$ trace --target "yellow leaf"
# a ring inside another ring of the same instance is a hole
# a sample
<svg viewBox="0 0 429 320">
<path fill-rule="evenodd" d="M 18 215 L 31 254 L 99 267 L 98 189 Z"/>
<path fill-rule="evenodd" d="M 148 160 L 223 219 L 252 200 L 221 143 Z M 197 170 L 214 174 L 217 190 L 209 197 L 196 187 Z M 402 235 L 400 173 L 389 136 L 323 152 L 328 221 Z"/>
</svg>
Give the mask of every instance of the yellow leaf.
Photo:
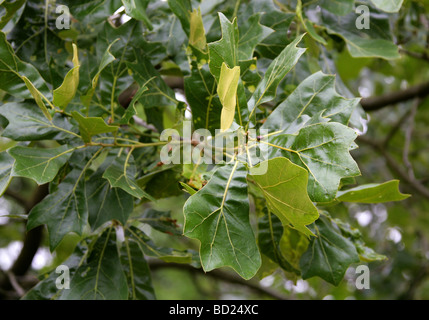
<svg viewBox="0 0 429 320">
<path fill-rule="evenodd" d="M 221 71 L 217 91 L 218 95 L 223 107 L 221 114 L 221 131 L 225 131 L 229 129 L 234 121 L 235 111 L 237 99 L 237 91 L 238 83 L 240 76 L 240 68 L 241 67 L 237 66 L 231 69 L 223 62 L 221 69 Z"/>
<path fill-rule="evenodd" d="M 52 120 L 52 117 L 43 101 L 43 96 L 41 92 L 36 88 L 35 88 L 33 84 L 27 77 L 23 76 L 22 75 L 22 79 L 25 83 L 28 89 L 32 95 L 40 109 L 41 109 L 43 113 L 48 120 Z"/>
<path fill-rule="evenodd" d="M 197 9 L 199 10 L 195 9 L 190 14 L 190 29 L 189 44 L 193 46 L 202 51 L 205 51 L 207 45 L 204 26 L 200 9 L 199 8 Z"/>
</svg>

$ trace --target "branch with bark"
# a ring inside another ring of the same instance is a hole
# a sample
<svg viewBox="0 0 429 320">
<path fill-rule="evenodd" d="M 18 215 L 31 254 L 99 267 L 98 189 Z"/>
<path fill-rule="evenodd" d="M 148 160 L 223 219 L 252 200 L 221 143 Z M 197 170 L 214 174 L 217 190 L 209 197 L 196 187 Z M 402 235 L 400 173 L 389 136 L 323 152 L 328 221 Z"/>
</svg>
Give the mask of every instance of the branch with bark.
<svg viewBox="0 0 429 320">
<path fill-rule="evenodd" d="M 393 92 L 379 96 L 364 98 L 360 101 L 362 106 L 365 111 L 375 111 L 383 108 L 388 106 L 411 100 L 417 98 L 426 98 L 429 94 L 429 82 L 410 87 L 404 90 Z"/>
<path fill-rule="evenodd" d="M 17 294 L 21 297 L 21 292 L 16 291 L 18 287 L 15 279 L 26 274 L 30 268 L 34 257 L 38 250 L 43 238 L 43 226 L 39 226 L 27 232 L 23 241 L 23 246 L 16 260 L 8 272 L 7 271 L 1 280 L 0 278 L 0 299 L 16 298 Z M 31 210 L 31 209 L 45 198 L 49 192 L 48 184 L 45 184 L 38 187 L 35 192 L 33 198 L 29 201 L 25 201 L 20 195 L 8 190 L 5 195 L 14 199 L 22 205 L 26 210 L 27 215 Z"/>
</svg>

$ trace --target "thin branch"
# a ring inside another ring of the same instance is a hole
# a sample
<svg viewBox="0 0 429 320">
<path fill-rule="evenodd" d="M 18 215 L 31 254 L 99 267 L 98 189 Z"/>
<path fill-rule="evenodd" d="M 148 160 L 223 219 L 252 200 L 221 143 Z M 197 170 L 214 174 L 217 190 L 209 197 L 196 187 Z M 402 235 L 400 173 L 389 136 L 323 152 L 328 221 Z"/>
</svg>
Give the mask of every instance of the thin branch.
<svg viewBox="0 0 429 320">
<path fill-rule="evenodd" d="M 385 159 L 387 164 L 390 168 L 393 171 L 403 180 L 407 183 L 419 194 L 429 199 L 429 190 L 419 181 L 408 175 L 408 174 L 387 151 L 382 145 L 382 144 L 378 142 L 364 136 L 359 136 L 358 141 L 362 142 L 372 147 L 376 151 L 380 153 Z"/>
<path fill-rule="evenodd" d="M 421 102 L 418 98 L 412 107 L 410 115 L 407 122 L 407 126 L 405 132 L 405 141 L 403 151 L 403 160 L 404 164 L 408 171 L 408 175 L 415 180 L 415 176 L 413 167 L 409 159 L 409 155 L 410 147 L 412 141 L 412 137 L 413 133 L 415 117 L 417 112 L 417 110 Z"/>
<path fill-rule="evenodd" d="M 373 111 L 378 110 L 390 105 L 394 105 L 398 103 L 404 102 L 416 98 L 423 98 L 429 95 L 429 82 L 427 82 L 422 84 L 410 87 L 404 90 L 393 92 L 379 96 L 364 98 L 360 101 L 362 106 L 365 111 Z"/>
<path fill-rule="evenodd" d="M 428 53 L 424 52 L 422 53 L 418 53 L 406 50 L 401 48 L 402 49 L 399 49 L 400 52 L 405 54 L 411 57 L 428 62 L 429 62 L 429 57 Z"/>
<path fill-rule="evenodd" d="M 155 260 L 149 262 L 150 269 L 153 271 L 171 268 L 178 269 L 190 272 L 194 274 L 196 273 L 216 279 L 221 281 L 239 285 L 244 286 L 260 294 L 268 296 L 277 300 L 288 300 L 288 297 L 270 288 L 265 287 L 261 286 L 258 282 L 251 280 L 245 280 L 240 277 L 230 273 L 220 270 L 215 270 L 205 273 L 202 269 L 198 269 L 191 266 L 187 264 L 167 263 L 161 261 Z"/>
</svg>

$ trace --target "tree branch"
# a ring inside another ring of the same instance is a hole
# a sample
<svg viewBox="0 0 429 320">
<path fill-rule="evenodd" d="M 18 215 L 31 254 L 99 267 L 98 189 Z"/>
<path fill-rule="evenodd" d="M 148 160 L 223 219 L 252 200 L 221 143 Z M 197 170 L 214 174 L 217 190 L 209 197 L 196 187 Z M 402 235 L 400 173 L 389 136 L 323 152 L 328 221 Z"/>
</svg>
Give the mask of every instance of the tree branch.
<svg viewBox="0 0 429 320">
<path fill-rule="evenodd" d="M 407 183 L 420 195 L 429 199 L 429 190 L 422 184 L 417 180 L 407 174 L 397 162 L 387 151 L 382 145 L 382 144 L 378 142 L 364 136 L 359 136 L 358 141 L 362 142 L 372 147 L 376 151 L 380 153 L 385 159 L 387 164 L 391 170 L 395 172 L 399 177 Z"/>
<path fill-rule="evenodd" d="M 153 261 L 149 261 L 149 266 L 152 271 L 171 268 L 183 270 L 193 273 L 193 274 L 198 273 L 205 276 L 211 277 L 215 279 L 230 283 L 239 285 L 244 286 L 258 293 L 263 295 L 268 296 L 277 300 L 288 300 L 288 297 L 272 289 L 261 286 L 258 282 L 251 280 L 245 280 L 240 277 L 224 271 L 220 270 L 215 270 L 205 273 L 202 269 L 198 269 L 187 264 L 169 263 L 162 262 L 162 261 L 155 260 Z"/>
<path fill-rule="evenodd" d="M 43 226 L 39 226 L 27 232 L 24 239 L 21 251 L 8 273 L 9 277 L 3 277 L 0 281 L 0 287 L 1 291 L 7 291 L 13 289 L 15 286 L 11 282 L 11 275 L 15 280 L 15 276 L 24 276 L 30 268 L 34 257 L 37 252 L 43 237 Z M 49 192 L 48 184 L 46 184 L 38 187 L 31 201 L 21 203 L 25 208 L 28 215 L 32 208 L 44 199 Z M 7 194 L 17 200 L 21 199 L 21 197 L 9 191 Z"/>
<path fill-rule="evenodd" d="M 360 101 L 362 106 L 365 111 L 373 111 L 378 110 L 390 105 L 394 105 L 398 103 L 407 101 L 416 98 L 423 98 L 429 95 L 429 82 L 427 82 L 422 84 L 410 87 L 407 89 L 378 96 L 366 98 L 364 98 Z"/>
</svg>

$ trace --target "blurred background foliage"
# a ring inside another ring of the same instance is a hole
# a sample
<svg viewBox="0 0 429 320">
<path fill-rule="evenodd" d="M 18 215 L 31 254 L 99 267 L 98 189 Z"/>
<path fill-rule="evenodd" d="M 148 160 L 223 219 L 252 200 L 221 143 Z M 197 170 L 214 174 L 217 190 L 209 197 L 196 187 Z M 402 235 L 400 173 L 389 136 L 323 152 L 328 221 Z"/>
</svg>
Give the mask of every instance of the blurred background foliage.
<svg viewBox="0 0 429 320">
<path fill-rule="evenodd" d="M 383 20 L 391 31 L 392 39 L 400 47 L 400 58 L 390 60 L 352 57 L 343 38 L 330 32 L 312 16 L 327 1 L 302 1 L 303 13 L 314 22 L 317 33 L 326 41 L 324 45 L 307 36 L 305 46 L 309 48 L 294 70 L 281 84 L 276 102 L 282 100 L 308 75 L 319 70 L 337 74 L 337 89 L 344 97 L 363 96 L 362 105 L 368 113 L 367 121 L 359 121 L 354 125 L 364 134 L 357 141 L 359 148 L 352 152 L 363 174 L 355 180 L 359 185 L 396 179 L 401 179 L 401 191 L 413 196 L 401 202 L 371 205 L 345 203 L 326 209 L 334 218 L 340 218 L 361 231 L 366 244 L 377 252 L 388 257 L 385 261 L 369 263 L 371 286 L 369 290 L 357 290 L 355 286 L 356 274 L 354 265 L 347 271 L 345 279 L 335 287 L 318 278 L 294 281 L 289 279 L 279 270 L 267 277 L 261 276 L 245 283 L 226 270 L 206 274 L 190 269 L 187 265 L 150 263 L 155 291 L 158 299 L 267 299 L 275 298 L 298 299 L 429 299 L 429 85 L 429 2 L 425 0 L 405 0 L 399 13 L 390 14 L 374 11 L 374 18 Z M 58 87 L 69 67 L 64 64 L 71 51 L 71 42 L 75 40 L 88 57 L 82 61 L 83 69 L 92 70 L 91 52 L 104 50 L 97 40 L 105 27 L 107 38 L 115 38 L 113 25 L 119 26 L 129 19 L 120 0 L 107 0 L 94 7 L 90 19 L 86 17 L 85 1 L 52 0 L 46 12 L 44 2 L 28 0 L 3 27 L 18 56 L 32 63 L 48 81 Z M 208 42 L 218 40 L 221 34 L 216 12 L 223 12 L 229 19 L 236 13 L 239 26 L 244 25 L 249 14 L 265 10 L 269 16 L 262 16 L 261 23 L 276 30 L 275 34 L 264 40 L 265 44 L 257 47 L 258 70 L 264 71 L 274 56 L 293 39 L 296 30 L 303 27 L 295 15 L 296 1 L 285 0 L 263 1 L 244 0 L 240 1 L 206 0 L 200 2 Z M 147 21 L 138 24 L 136 28 L 144 28 L 145 38 L 138 38 L 138 32 L 129 33 L 131 42 L 138 43 L 145 48 L 151 61 L 179 96 L 183 92 L 179 80 L 189 71 L 188 60 L 184 49 L 186 37 L 166 1 L 148 1 L 142 1 L 146 7 Z M 0 215 L 11 215 L 0 219 L 0 268 L 3 273 L 12 266 L 21 249 L 25 230 L 23 220 L 36 185 L 27 179 L 15 178 L 4 198 L 0 198 Z M 51 255 L 45 238 L 33 259 L 31 271 L 19 277 L 18 296 L 30 288 L 69 256 L 79 239 L 70 234 Z M 148 208 L 171 213 L 172 222 L 181 226 L 183 222 L 182 206 L 187 198 L 175 183 L 168 189 L 165 184 L 171 179 L 170 171 L 168 176 L 158 176 L 152 189 L 156 198 L 164 198 L 159 192 L 166 192 L 171 196 L 160 200 L 154 205 L 144 204 L 135 208 L 135 216 L 141 216 Z M 189 246 L 189 240 L 177 235 L 158 231 L 154 225 L 146 226 L 156 245 L 179 250 Z M 55 25 L 57 4 L 67 4 L 75 14 L 71 30 L 56 30 Z M 168 109 L 162 113 L 153 113 L 161 128 L 174 122 L 175 113 Z M 406 99 L 397 99 L 390 103 L 374 104 L 373 96 L 385 101 L 391 95 L 410 92 L 414 93 Z M 11 142 L 3 137 L 0 141 L 0 151 L 6 150 Z M 257 71 L 248 73 L 247 82 L 256 81 Z M 44 49 L 44 36 L 49 38 L 49 52 Z M 146 159 L 156 160 L 154 154 L 141 154 Z M 111 49 L 116 57 L 122 47 L 118 46 Z M 6 16 L 7 10 L 1 6 L 0 16 Z M 131 80 L 119 85 L 124 89 L 130 85 Z M 90 80 L 82 80 L 83 91 Z M 361 3 L 370 5 L 369 1 L 356 1 L 356 6 Z M 111 25 L 100 23 L 109 17 Z M 109 91 L 109 87 L 101 83 L 102 90 Z M 102 108 L 92 112 L 104 114 Z M 412 91 L 418 85 L 421 91 Z"/>
</svg>

